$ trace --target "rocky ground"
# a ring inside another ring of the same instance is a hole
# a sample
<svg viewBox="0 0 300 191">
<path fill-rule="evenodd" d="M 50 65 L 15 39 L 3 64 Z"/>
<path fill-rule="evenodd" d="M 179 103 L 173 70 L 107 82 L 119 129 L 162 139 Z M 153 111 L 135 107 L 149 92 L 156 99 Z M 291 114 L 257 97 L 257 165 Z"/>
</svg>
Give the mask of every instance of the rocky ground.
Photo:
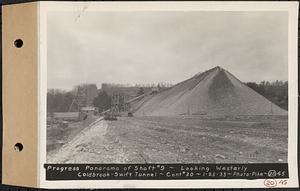
<svg viewBox="0 0 300 191">
<path fill-rule="evenodd" d="M 66 127 L 60 127 L 59 124 L 53 124 L 48 126 L 47 129 L 47 153 L 50 153 L 55 152 L 61 148 L 61 147 L 75 138 L 78 134 L 80 132 L 86 128 L 98 118 L 99 117 L 94 116 L 90 116 L 86 119 L 81 121 L 73 122 L 69 122 L 68 126 Z"/>
<path fill-rule="evenodd" d="M 287 157 L 288 129 L 287 116 L 254 116 L 209 118 L 205 118 L 198 116 L 180 116 L 176 117 L 119 117 L 117 121 L 106 121 L 102 120 L 95 124 L 86 128 L 79 133 L 71 140 L 60 148 L 47 154 L 47 162 L 50 163 L 260 163 L 287 162 Z"/>
</svg>

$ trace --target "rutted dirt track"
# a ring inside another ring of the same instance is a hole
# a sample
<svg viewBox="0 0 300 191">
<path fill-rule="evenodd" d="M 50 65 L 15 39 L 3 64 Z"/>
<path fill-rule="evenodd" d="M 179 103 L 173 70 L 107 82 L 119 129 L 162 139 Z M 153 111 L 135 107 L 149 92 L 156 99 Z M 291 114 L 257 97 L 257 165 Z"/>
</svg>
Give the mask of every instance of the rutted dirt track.
<svg viewBox="0 0 300 191">
<path fill-rule="evenodd" d="M 195 116 L 184 117 L 183 115 L 177 117 L 121 117 L 116 121 L 101 121 L 85 129 L 81 132 L 71 141 L 66 144 L 59 150 L 47 156 L 47 163 L 213 163 L 217 162 L 226 163 L 234 163 L 287 162 L 287 116 L 272 116 L 267 117 L 257 116 L 237 118 L 223 118 L 205 119 Z"/>
</svg>

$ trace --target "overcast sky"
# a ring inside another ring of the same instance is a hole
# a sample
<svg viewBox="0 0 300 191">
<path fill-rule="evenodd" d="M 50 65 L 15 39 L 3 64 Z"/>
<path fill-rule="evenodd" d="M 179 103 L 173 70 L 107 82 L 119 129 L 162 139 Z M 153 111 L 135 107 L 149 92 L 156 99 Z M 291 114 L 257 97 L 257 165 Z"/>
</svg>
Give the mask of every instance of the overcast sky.
<svg viewBox="0 0 300 191">
<path fill-rule="evenodd" d="M 177 83 L 191 77 L 197 73 L 207 70 L 216 66 L 220 66 L 227 70 L 244 82 L 252 81 L 259 82 L 263 80 L 273 81 L 278 80 L 287 80 L 288 76 L 287 40 L 288 34 L 287 27 L 287 12 L 208 12 L 202 11 L 200 12 L 85 12 L 79 16 L 77 12 L 65 12 L 49 13 L 47 29 L 48 41 L 48 88 L 70 89 L 75 85 L 83 83 L 96 83 L 99 88 L 102 83 L 155 83 L 162 82 Z"/>
</svg>

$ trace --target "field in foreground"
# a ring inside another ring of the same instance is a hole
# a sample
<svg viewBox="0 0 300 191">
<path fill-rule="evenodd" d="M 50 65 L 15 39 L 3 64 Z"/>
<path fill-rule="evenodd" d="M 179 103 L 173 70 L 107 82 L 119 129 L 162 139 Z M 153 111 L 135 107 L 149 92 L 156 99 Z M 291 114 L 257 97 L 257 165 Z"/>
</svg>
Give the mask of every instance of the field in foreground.
<svg viewBox="0 0 300 191">
<path fill-rule="evenodd" d="M 49 127 L 47 127 L 47 144 L 46 149 L 47 147 L 47 153 L 50 153 L 55 152 L 61 148 L 64 145 L 69 142 L 80 132 L 87 127 L 98 118 L 95 116 L 90 116 L 86 119 L 81 121 L 69 123 L 68 127 L 59 127 L 59 125 L 58 124 L 54 124 Z"/>
<path fill-rule="evenodd" d="M 47 153 L 47 162 L 50 163 L 266 163 L 287 162 L 288 125 L 287 116 L 247 116 L 215 118 L 203 118 L 199 116 L 179 116 L 177 117 L 121 117 L 116 121 L 101 121 L 96 124 L 85 129 L 79 133 L 70 141 L 54 152 Z"/>
</svg>

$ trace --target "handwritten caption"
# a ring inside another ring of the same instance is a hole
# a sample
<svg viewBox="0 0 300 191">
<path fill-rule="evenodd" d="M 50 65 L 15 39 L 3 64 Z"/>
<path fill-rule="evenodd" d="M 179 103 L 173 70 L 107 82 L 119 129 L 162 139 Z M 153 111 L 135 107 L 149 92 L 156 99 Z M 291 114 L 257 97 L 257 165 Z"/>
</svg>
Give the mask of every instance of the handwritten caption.
<svg viewBox="0 0 300 191">
<path fill-rule="evenodd" d="M 264 181 L 264 185 L 269 188 L 273 188 L 279 186 L 286 186 L 288 184 L 288 180 L 282 179 L 278 181 L 275 179 L 265 179 Z"/>
</svg>

